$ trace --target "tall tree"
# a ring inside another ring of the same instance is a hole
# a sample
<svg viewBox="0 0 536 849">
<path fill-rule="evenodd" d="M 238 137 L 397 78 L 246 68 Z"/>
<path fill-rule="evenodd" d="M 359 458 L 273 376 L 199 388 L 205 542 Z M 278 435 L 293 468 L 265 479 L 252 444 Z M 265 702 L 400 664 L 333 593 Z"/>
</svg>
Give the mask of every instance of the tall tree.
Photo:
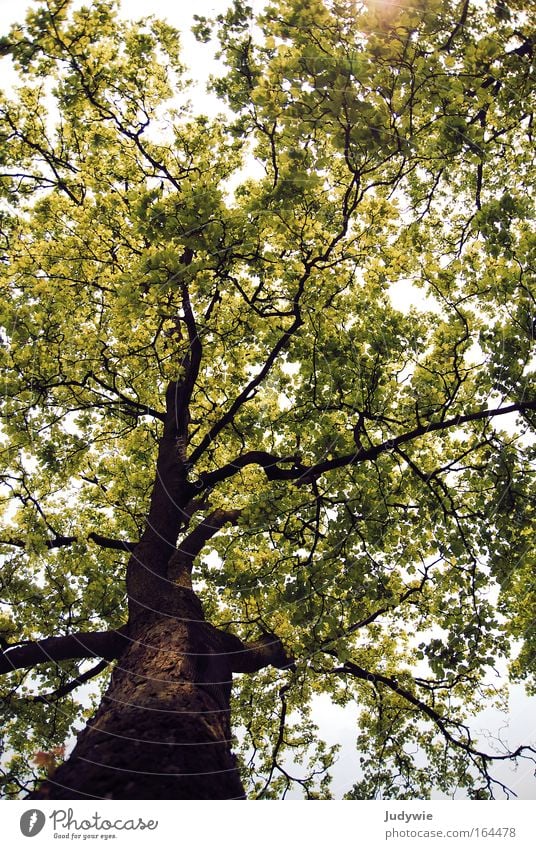
<svg viewBox="0 0 536 849">
<path fill-rule="evenodd" d="M 511 751 L 476 738 L 469 717 L 501 695 L 508 676 L 534 687 L 535 613 L 534 554 L 535 297 L 530 284 L 536 246 L 531 232 L 533 35 L 522 1 L 275 0 L 258 18 L 239 0 L 215 21 L 196 20 L 199 42 L 218 39 L 225 72 L 212 84 L 225 112 L 216 119 L 197 114 L 189 98 L 176 30 L 153 18 L 126 24 L 110 0 L 79 8 L 70 0 L 44 0 L 0 42 L 1 52 L 18 70 L 20 85 L 0 100 L 3 467 L 1 602 L 5 795 L 15 796 L 38 786 L 33 798 L 228 798 L 284 796 L 297 781 L 306 797 L 327 796 L 334 751 L 320 740 L 310 716 L 315 694 L 326 693 L 336 705 L 357 704 L 359 761 L 350 798 L 411 798 L 463 788 L 471 797 L 488 798 L 499 785 L 494 762 L 536 757 L 528 740 Z M 54 772 L 66 737 L 94 712 L 79 687 L 96 675 L 107 689 L 70 755 Z"/>
</svg>

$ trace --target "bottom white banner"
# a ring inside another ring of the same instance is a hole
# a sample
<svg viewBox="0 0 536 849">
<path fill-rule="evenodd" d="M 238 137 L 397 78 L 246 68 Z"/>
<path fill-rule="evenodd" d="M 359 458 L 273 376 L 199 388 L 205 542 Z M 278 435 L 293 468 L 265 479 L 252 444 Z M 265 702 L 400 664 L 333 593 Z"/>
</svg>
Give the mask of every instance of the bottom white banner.
<svg viewBox="0 0 536 849">
<path fill-rule="evenodd" d="M 1 836 L 3 845 L 12 849 L 23 846 L 41 849 L 75 843 L 112 846 L 122 849 L 136 845 L 166 849 L 194 844 L 206 849 L 273 849 L 275 843 L 284 849 L 290 844 L 309 849 L 329 849 L 334 845 L 372 849 L 382 846 L 417 847 L 495 847 L 533 848 L 536 844 L 534 820 L 536 804 L 528 801 L 494 802 L 437 801 L 429 802 L 294 801 L 276 802 L 122 801 L 92 801 L 41 802 L 7 801 L 0 805 Z"/>
</svg>

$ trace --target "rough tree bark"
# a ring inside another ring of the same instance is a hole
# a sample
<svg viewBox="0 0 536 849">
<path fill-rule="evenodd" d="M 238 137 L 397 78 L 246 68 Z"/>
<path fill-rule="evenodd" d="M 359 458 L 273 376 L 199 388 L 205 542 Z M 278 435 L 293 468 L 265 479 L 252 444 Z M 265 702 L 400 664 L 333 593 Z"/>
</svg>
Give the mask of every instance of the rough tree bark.
<svg viewBox="0 0 536 849">
<path fill-rule="evenodd" d="M 128 629 L 128 646 L 119 659 L 108 689 L 95 716 L 82 732 L 70 757 L 31 798 L 64 799 L 96 797 L 115 799 L 221 799 L 244 798 L 245 794 L 231 749 L 230 702 L 232 671 L 254 671 L 270 663 L 281 666 L 288 663 L 279 643 L 268 638 L 255 645 L 244 646 L 238 638 L 218 630 L 205 621 L 199 601 L 194 593 L 185 587 L 168 586 L 165 610 L 149 611 Z"/>
</svg>

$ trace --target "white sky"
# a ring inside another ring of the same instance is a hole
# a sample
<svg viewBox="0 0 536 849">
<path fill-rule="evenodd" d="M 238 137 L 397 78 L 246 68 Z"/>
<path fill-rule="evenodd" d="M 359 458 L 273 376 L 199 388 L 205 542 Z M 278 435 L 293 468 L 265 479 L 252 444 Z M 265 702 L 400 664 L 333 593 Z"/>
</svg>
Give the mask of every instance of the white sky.
<svg viewBox="0 0 536 849">
<path fill-rule="evenodd" d="M 216 63 L 209 61 L 211 45 L 198 45 L 190 31 L 193 21 L 193 14 L 210 17 L 222 12 L 231 4 L 228 0 L 195 0 L 195 4 L 174 0 L 122 0 L 121 7 L 126 18 L 138 18 L 152 14 L 164 18 L 183 33 L 183 59 L 191 71 L 191 76 L 202 84 L 216 68 Z M 337 797 L 350 788 L 358 767 L 358 756 L 354 748 L 356 708 L 341 709 L 332 706 L 327 697 L 320 697 L 316 702 L 315 718 L 325 739 L 331 743 L 338 742 L 343 744 L 335 774 L 333 789 Z M 512 688 L 508 728 L 500 735 L 514 747 L 535 734 L 535 713 L 536 699 L 528 699 L 520 685 Z M 507 765 L 496 771 L 518 794 L 519 798 L 534 799 L 534 779 L 529 764 L 523 762 L 516 773 Z M 24 19 L 26 9 L 37 4 L 23 2 L 19 3 L 0 0 L 0 35 L 6 34 L 9 26 Z M 495 711 L 486 710 L 474 720 L 474 729 L 484 728 L 496 732 L 505 725 L 505 717 Z M 6 61 L 0 61 L 0 88 L 12 80 Z M 400 308 L 408 303 L 408 291 L 395 292 L 394 305 Z M 196 95 L 196 105 L 205 112 L 212 98 L 203 98 L 199 103 Z M 264 5 L 263 0 L 249 0 L 249 4 L 258 9 Z"/>
</svg>

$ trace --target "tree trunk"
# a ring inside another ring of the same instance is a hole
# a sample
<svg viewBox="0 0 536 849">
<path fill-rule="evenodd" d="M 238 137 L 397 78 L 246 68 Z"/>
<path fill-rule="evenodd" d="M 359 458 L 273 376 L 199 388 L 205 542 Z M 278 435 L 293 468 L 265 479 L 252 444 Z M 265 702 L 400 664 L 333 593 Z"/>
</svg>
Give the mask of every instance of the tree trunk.
<svg viewBox="0 0 536 849">
<path fill-rule="evenodd" d="M 244 798 L 245 794 L 231 749 L 230 712 L 231 671 L 230 638 L 204 621 L 201 605 L 193 592 L 186 588 L 168 585 L 167 613 L 147 612 L 130 626 L 128 636 L 130 644 L 119 659 L 107 691 L 96 714 L 81 734 L 71 756 L 31 797 L 45 799 L 67 799 L 97 797 L 115 799 L 223 799 Z"/>
<path fill-rule="evenodd" d="M 186 432 L 183 398 L 184 384 L 171 383 L 166 393 L 166 421 L 159 447 L 156 473 L 146 527 L 128 562 L 126 580 L 129 614 L 127 628 L 121 629 L 120 654 L 107 691 L 96 713 L 80 735 L 71 756 L 29 798 L 40 799 L 108 798 L 113 799 L 227 799 L 246 798 L 231 747 L 230 702 L 232 672 L 253 672 L 270 664 L 283 669 L 292 665 L 276 635 L 266 634 L 254 643 L 243 644 L 239 638 L 219 630 L 205 621 L 200 601 L 192 589 L 191 576 L 194 560 L 208 540 L 227 522 L 236 522 L 240 510 L 215 510 L 196 526 L 177 546 L 176 541 L 189 504 L 196 491 L 186 480 L 186 469 L 177 447 L 177 437 Z"/>
</svg>

